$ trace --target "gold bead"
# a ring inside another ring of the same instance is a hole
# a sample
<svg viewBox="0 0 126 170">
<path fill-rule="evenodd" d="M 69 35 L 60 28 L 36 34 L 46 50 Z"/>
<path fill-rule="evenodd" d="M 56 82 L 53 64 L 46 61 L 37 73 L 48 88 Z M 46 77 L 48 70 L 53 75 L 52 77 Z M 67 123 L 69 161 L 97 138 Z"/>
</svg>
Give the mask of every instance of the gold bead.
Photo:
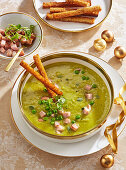
<svg viewBox="0 0 126 170">
<path fill-rule="evenodd" d="M 115 57 L 119 58 L 120 59 L 124 58 L 126 55 L 126 49 L 124 47 L 120 46 L 119 46 L 115 48 L 114 53 Z"/>
<path fill-rule="evenodd" d="M 101 35 L 102 39 L 103 39 L 108 43 L 115 41 L 114 40 L 114 35 L 112 31 L 106 30 L 104 31 L 103 31 Z"/>
<path fill-rule="evenodd" d="M 105 50 L 107 45 L 106 46 L 106 41 L 103 39 L 96 39 L 94 42 L 94 48 L 98 51 L 104 51 Z"/>
<path fill-rule="evenodd" d="M 100 160 L 101 165 L 105 168 L 109 168 L 113 166 L 114 162 L 114 160 L 113 156 L 109 154 L 106 154 L 102 156 Z"/>
</svg>

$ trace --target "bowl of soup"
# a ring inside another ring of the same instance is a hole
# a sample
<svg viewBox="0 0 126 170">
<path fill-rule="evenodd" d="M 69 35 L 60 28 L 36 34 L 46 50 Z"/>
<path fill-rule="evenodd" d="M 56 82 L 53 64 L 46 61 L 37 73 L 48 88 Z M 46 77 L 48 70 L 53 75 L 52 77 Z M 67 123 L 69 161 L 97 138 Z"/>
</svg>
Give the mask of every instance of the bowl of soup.
<svg viewBox="0 0 126 170">
<path fill-rule="evenodd" d="M 56 52 L 58 53 L 49 54 L 40 58 L 43 64 L 47 74 L 50 81 L 63 92 L 63 96 L 57 96 L 53 99 L 49 96 L 48 89 L 38 80 L 33 76 L 24 70 L 24 72 L 20 81 L 18 89 L 18 96 L 20 109 L 23 116 L 25 120 L 29 127 L 35 131 L 39 135 L 55 142 L 69 143 L 76 142 L 86 139 L 91 136 L 96 134 L 101 128 L 107 119 L 111 111 L 113 103 L 114 96 L 113 87 L 110 77 L 108 75 L 100 65 L 87 57 L 83 53 L 75 52 Z M 37 70 L 35 63 L 31 63 L 31 67 Z"/>
</svg>

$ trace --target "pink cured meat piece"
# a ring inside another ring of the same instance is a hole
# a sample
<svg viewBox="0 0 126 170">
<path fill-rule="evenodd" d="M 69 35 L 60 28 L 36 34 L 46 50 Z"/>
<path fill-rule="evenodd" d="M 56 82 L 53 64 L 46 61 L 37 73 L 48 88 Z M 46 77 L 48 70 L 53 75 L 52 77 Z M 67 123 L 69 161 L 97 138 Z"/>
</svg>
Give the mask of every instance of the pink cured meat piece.
<svg viewBox="0 0 126 170">
<path fill-rule="evenodd" d="M 75 123 L 71 125 L 71 129 L 74 131 L 78 131 L 77 130 L 79 127 L 79 125 Z"/>
<path fill-rule="evenodd" d="M 27 45 L 31 45 L 33 41 L 33 39 L 28 39 L 26 42 Z"/>
<path fill-rule="evenodd" d="M 42 119 L 46 114 L 44 111 L 41 111 L 39 114 Z"/>
<path fill-rule="evenodd" d="M 57 127 L 61 124 L 57 121 L 56 120 L 54 126 Z"/>
<path fill-rule="evenodd" d="M 86 90 L 90 91 L 92 88 L 92 86 L 87 84 L 85 87 L 85 91 Z"/>
<path fill-rule="evenodd" d="M 10 43 L 6 42 L 5 47 L 6 50 L 10 48 Z"/>
<path fill-rule="evenodd" d="M 9 48 L 6 52 L 6 53 L 8 57 L 12 57 L 12 52 L 14 52 L 10 49 Z"/>
<path fill-rule="evenodd" d="M 70 117 L 71 113 L 72 112 L 63 112 L 62 115 L 65 119 L 66 118 Z"/>
<path fill-rule="evenodd" d="M 38 119 L 39 122 L 43 122 L 43 119 Z"/>
<path fill-rule="evenodd" d="M 27 41 L 26 38 L 21 38 L 21 44 L 26 44 Z"/>
<path fill-rule="evenodd" d="M 64 131 L 64 127 L 61 125 L 60 125 L 56 127 L 56 131 L 63 132 Z"/>
<path fill-rule="evenodd" d="M 12 52 L 12 57 L 14 57 L 15 56 L 17 52 L 15 51 Z"/>
<path fill-rule="evenodd" d="M 93 99 L 93 94 L 91 93 L 86 93 L 85 95 L 86 99 L 91 100 Z"/>
<path fill-rule="evenodd" d="M 71 123 L 71 120 L 69 118 L 65 118 L 67 119 L 64 119 L 64 123 L 67 124 Z"/>
<path fill-rule="evenodd" d="M 88 104 L 87 107 L 84 107 L 83 112 L 85 115 L 88 115 L 91 110 L 91 105 Z"/>
<path fill-rule="evenodd" d="M 5 40 L 1 40 L 0 45 L 1 47 L 5 47 L 6 41 Z"/>
<path fill-rule="evenodd" d="M 6 50 L 2 47 L 0 47 L 0 52 L 4 54 Z"/>
<path fill-rule="evenodd" d="M 10 45 L 11 45 L 11 49 L 15 51 L 18 51 L 19 50 L 17 46 L 17 45 L 12 42 Z"/>
</svg>

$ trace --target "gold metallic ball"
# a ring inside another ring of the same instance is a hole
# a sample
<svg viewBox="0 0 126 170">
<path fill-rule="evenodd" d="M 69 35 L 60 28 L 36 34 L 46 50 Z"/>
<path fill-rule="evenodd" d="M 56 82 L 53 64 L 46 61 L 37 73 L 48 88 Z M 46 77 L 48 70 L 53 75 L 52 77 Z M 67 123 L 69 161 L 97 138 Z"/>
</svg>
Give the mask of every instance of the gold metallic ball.
<svg viewBox="0 0 126 170">
<path fill-rule="evenodd" d="M 114 53 L 115 57 L 119 58 L 120 59 L 124 58 L 126 55 L 126 49 L 124 47 L 120 46 L 119 46 L 115 48 Z"/>
<path fill-rule="evenodd" d="M 109 168 L 112 167 L 114 163 L 114 159 L 112 155 L 106 154 L 102 156 L 100 160 L 101 165 L 105 168 Z"/>
<path fill-rule="evenodd" d="M 107 45 L 105 40 L 103 39 L 96 39 L 94 42 L 94 48 L 98 51 L 104 51 L 105 50 Z"/>
<path fill-rule="evenodd" d="M 112 31 L 106 30 L 104 31 L 103 31 L 101 35 L 102 39 L 103 39 L 108 43 L 115 41 L 114 40 L 114 35 Z"/>
</svg>

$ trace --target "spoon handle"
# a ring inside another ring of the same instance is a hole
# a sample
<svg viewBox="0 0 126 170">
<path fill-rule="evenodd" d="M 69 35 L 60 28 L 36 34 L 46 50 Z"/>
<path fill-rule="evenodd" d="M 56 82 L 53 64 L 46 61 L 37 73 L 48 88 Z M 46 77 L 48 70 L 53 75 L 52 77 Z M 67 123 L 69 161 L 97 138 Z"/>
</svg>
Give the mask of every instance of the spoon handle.
<svg viewBox="0 0 126 170">
<path fill-rule="evenodd" d="M 20 54 L 21 50 L 22 52 L 23 47 L 21 48 L 20 48 L 16 54 L 12 59 L 5 69 L 6 72 L 8 72 L 14 63 L 17 58 Z"/>
</svg>

